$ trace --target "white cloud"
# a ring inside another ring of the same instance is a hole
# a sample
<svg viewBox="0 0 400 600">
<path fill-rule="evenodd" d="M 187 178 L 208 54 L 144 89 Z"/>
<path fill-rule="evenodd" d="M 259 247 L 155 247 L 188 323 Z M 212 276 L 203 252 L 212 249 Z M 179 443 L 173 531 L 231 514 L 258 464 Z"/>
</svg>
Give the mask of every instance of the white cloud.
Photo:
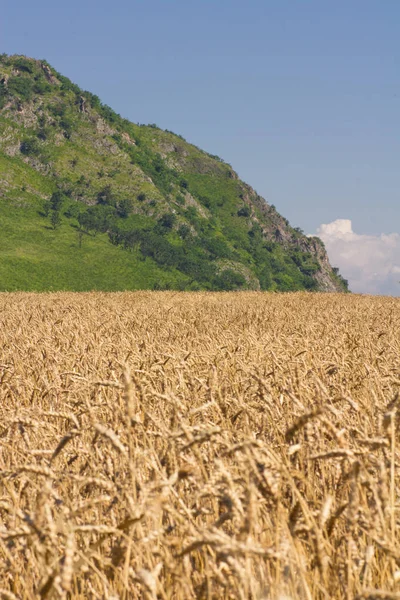
<svg viewBox="0 0 400 600">
<path fill-rule="evenodd" d="M 398 233 L 374 235 L 356 234 L 352 229 L 352 221 L 345 219 L 339 219 L 328 224 L 322 224 L 317 231 L 317 235 L 324 241 L 331 264 L 338 267 L 342 275 L 348 280 L 351 291 L 360 293 L 400 295 L 400 237 Z"/>
</svg>

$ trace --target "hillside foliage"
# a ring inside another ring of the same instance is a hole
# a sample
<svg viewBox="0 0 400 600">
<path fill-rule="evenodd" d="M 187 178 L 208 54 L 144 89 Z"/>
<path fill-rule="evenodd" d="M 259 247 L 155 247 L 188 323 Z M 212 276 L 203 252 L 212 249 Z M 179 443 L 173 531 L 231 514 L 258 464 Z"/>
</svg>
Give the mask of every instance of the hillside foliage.
<svg viewBox="0 0 400 600">
<path fill-rule="evenodd" d="M 251 188 L 240 181 L 230 165 L 186 142 L 182 137 L 153 125 L 146 126 L 132 123 L 118 115 L 95 95 L 83 90 L 45 62 L 23 57 L 1 55 L 0 60 L 0 174 L 2 212 L 6 214 L 11 236 L 17 244 L 12 252 L 6 241 L 0 242 L 6 260 L 0 269 L 0 289 L 80 289 L 83 280 L 88 289 L 112 289 L 163 288 L 197 290 L 259 289 L 264 290 L 346 290 L 346 283 L 329 265 L 322 243 L 310 240 L 296 230 Z M 85 253 L 97 254 L 99 267 L 111 259 L 119 275 L 111 283 L 106 271 L 103 279 L 91 277 L 92 266 L 85 268 Z M 29 235 L 33 227 L 37 233 L 34 256 L 30 250 Z M 49 246 L 58 246 L 53 269 L 48 260 Z M 64 270 L 76 275 L 57 277 L 61 265 Z M 138 276 L 125 276 L 127 263 Z M 82 276 L 73 263 L 82 264 Z"/>
</svg>

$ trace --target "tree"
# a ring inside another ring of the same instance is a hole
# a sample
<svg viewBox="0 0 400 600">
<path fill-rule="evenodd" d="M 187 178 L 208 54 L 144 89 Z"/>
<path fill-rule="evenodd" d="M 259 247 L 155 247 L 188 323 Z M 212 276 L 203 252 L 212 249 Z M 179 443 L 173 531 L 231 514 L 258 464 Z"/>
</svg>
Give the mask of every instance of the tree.
<svg viewBox="0 0 400 600">
<path fill-rule="evenodd" d="M 54 230 L 60 226 L 61 224 L 61 219 L 59 211 L 55 210 L 54 209 L 51 213 L 50 220 L 52 226 Z"/>
<path fill-rule="evenodd" d="M 74 122 L 73 119 L 69 116 L 63 115 L 63 116 L 60 121 L 60 124 L 63 130 L 65 139 L 69 139 L 70 137 L 74 126 Z"/>
<path fill-rule="evenodd" d="M 97 204 L 115 206 L 116 202 L 112 189 L 110 185 L 107 185 L 98 192 L 96 200 L 97 200 Z"/>
<path fill-rule="evenodd" d="M 264 265 L 260 270 L 258 274 L 258 278 L 260 283 L 260 286 L 262 290 L 267 290 L 271 288 L 273 282 L 272 279 L 271 272 L 268 266 L 269 265 Z"/>
<path fill-rule="evenodd" d="M 245 277 L 241 274 L 237 272 L 232 269 L 226 269 L 215 278 L 215 285 L 220 289 L 224 291 L 231 291 L 239 289 L 246 285 L 246 281 Z"/>
<path fill-rule="evenodd" d="M 78 222 L 81 228 L 88 232 L 93 231 L 95 235 L 97 232 L 106 233 L 109 231 L 112 226 L 115 214 L 115 210 L 113 207 L 106 205 L 96 205 L 90 207 L 78 216 Z"/>
<path fill-rule="evenodd" d="M 32 61 L 24 57 L 20 57 L 16 59 L 15 58 L 14 64 L 15 68 L 19 71 L 27 72 L 32 74 L 33 72 L 33 65 Z"/>
<path fill-rule="evenodd" d="M 227 244 L 224 239 L 218 237 L 214 237 L 204 236 L 201 241 L 202 246 L 208 251 L 213 259 L 222 258 L 233 258 L 233 255 L 232 251 Z"/>
<path fill-rule="evenodd" d="M 50 213 L 51 207 L 50 201 L 45 201 L 43 207 L 43 213 L 45 217 L 48 217 Z"/>
<path fill-rule="evenodd" d="M 87 211 L 86 211 L 79 214 L 77 219 L 79 224 L 82 229 L 88 232 L 92 229 L 93 229 L 93 222 L 90 216 Z"/>
<path fill-rule="evenodd" d="M 44 212 L 46 216 L 50 216 L 50 223 L 55 230 L 61 223 L 61 216 L 60 212 L 65 198 L 65 195 L 60 190 L 56 190 L 51 196 L 50 200 L 46 201 L 44 205 Z"/>
<path fill-rule="evenodd" d="M 39 143 L 36 139 L 32 138 L 33 139 L 26 139 L 21 142 L 20 149 L 21 153 L 25 155 L 37 155 L 39 152 Z"/>
<path fill-rule="evenodd" d="M 157 173 L 161 173 L 164 169 L 164 162 L 160 154 L 156 154 L 156 156 L 153 162 L 153 164 L 154 168 Z"/>
<path fill-rule="evenodd" d="M 133 207 L 133 201 L 129 198 L 127 198 L 122 200 L 118 203 L 117 210 L 117 214 L 122 218 L 126 218 L 132 213 Z"/>
<path fill-rule="evenodd" d="M 68 207 L 64 214 L 67 218 L 71 218 L 78 219 L 83 207 L 79 204 L 78 203 L 68 206 Z"/>
<path fill-rule="evenodd" d="M 251 211 L 249 206 L 245 205 L 238 210 L 237 215 L 240 217 L 248 217 L 251 215 Z"/>
<path fill-rule="evenodd" d="M 59 190 L 57 190 L 57 191 L 53 193 L 50 199 L 50 207 L 52 211 L 56 211 L 56 212 L 60 211 L 61 208 L 65 198 L 64 194 Z"/>
<path fill-rule="evenodd" d="M 82 246 L 82 241 L 84 233 L 83 230 L 79 229 L 77 232 L 78 246 L 80 249 Z"/>
<path fill-rule="evenodd" d="M 178 234 L 182 239 L 186 239 L 190 236 L 191 232 L 190 228 L 185 224 L 183 224 L 179 226 L 178 230 Z"/>
<path fill-rule="evenodd" d="M 7 90 L 3 80 L 1 81 L 0 82 L 0 109 L 4 107 L 6 103 L 7 95 Z"/>
<path fill-rule="evenodd" d="M 34 93 L 38 94 L 43 95 L 46 93 L 51 91 L 51 85 L 47 83 L 44 79 L 42 79 L 34 82 L 33 89 Z"/>
<path fill-rule="evenodd" d="M 158 221 L 159 225 L 163 228 L 168 229 L 172 229 L 176 221 L 176 215 L 172 213 L 165 213 Z"/>
<path fill-rule="evenodd" d="M 293 228 L 296 233 L 300 235 L 304 235 L 304 230 L 299 227 L 295 227 Z"/>
<path fill-rule="evenodd" d="M 32 97 L 33 81 L 29 77 L 23 76 L 14 76 L 9 78 L 7 86 L 8 87 L 8 91 L 12 96 L 16 97 L 22 101 L 29 101 Z"/>
</svg>

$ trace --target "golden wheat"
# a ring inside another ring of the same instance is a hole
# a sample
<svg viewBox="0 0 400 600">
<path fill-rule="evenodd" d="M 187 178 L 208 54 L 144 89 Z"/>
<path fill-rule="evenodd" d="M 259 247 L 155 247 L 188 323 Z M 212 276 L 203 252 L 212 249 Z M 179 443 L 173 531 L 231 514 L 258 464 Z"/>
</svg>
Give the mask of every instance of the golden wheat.
<svg viewBox="0 0 400 600">
<path fill-rule="evenodd" d="M 399 476 L 400 374 L 400 300 L 344 295 L 229 293 L 111 293 L 1 294 L 0 303 L 0 598 L 140 599 L 157 600 L 223 599 L 305 599 L 400 598 Z"/>
</svg>

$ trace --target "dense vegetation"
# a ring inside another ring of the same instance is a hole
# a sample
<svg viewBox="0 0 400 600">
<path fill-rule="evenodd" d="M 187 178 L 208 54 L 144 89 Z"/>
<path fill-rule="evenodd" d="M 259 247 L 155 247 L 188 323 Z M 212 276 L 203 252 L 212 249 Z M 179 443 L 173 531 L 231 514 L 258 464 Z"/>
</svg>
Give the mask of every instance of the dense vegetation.
<svg viewBox="0 0 400 600">
<path fill-rule="evenodd" d="M 296 230 L 248 186 L 239 180 L 230 165 L 188 143 L 181 137 L 152 125 L 146 126 L 131 123 L 117 114 L 91 93 L 82 90 L 43 61 L 2 55 L 0 59 L 0 122 L 1 212 L 5 234 L 0 242 L 3 259 L 0 269 L 0 289 L 134 289 L 145 288 L 211 290 L 258 289 L 267 290 L 346 290 L 346 282 L 330 267 L 321 241 L 310 240 Z"/>
</svg>

